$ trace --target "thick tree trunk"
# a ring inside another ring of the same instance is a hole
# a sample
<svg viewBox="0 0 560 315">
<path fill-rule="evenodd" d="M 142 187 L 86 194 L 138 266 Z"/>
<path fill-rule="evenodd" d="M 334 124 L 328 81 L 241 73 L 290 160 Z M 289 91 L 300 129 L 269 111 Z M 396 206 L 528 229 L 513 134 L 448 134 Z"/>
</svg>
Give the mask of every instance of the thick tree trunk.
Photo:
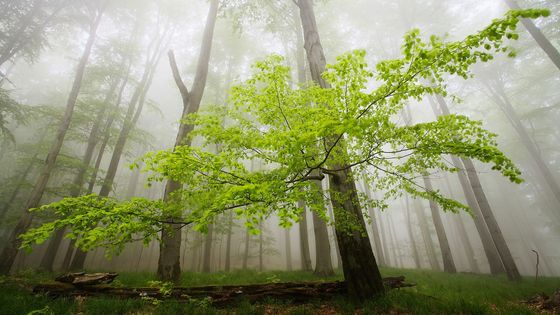
<svg viewBox="0 0 560 315">
<path fill-rule="evenodd" d="M 359 203 L 356 186 L 349 170 L 343 165 L 332 165 L 333 169 L 340 170 L 329 174 L 330 189 L 348 198 L 343 202 L 337 198 L 332 199 L 335 222 L 345 220 L 350 216 L 355 218 L 358 230 L 350 231 L 344 231 L 339 228 L 335 229 L 342 262 L 343 271 L 348 288 L 349 295 L 353 300 L 364 301 L 374 296 L 384 293 L 383 283 L 368 237 L 364 235 L 366 229 Z M 318 85 L 324 88 L 328 88 L 328 84 L 324 81 L 322 74 L 326 66 L 326 62 L 318 31 L 313 8 L 312 0 L 298 0 L 308 62 L 312 78 Z"/>
<path fill-rule="evenodd" d="M 192 89 L 190 93 L 181 79 L 180 74 L 172 53 L 170 53 L 170 60 L 175 81 L 180 91 L 183 102 L 183 111 L 182 118 L 198 111 L 205 88 L 211 53 L 213 35 L 218 12 L 219 0 L 212 0 L 210 6 L 204 31 L 200 53 Z M 165 226 L 162 232 L 160 251 L 160 257 L 158 261 L 158 276 L 161 280 L 168 281 L 178 281 L 180 274 L 180 254 L 181 230 L 180 225 L 174 224 L 170 224 Z M 185 137 L 192 131 L 195 126 L 185 124 L 181 122 L 175 143 L 175 147 L 182 145 L 190 146 L 190 141 Z M 179 200 L 174 200 L 173 193 L 181 188 L 181 184 L 171 180 L 167 182 L 164 193 L 164 201 L 175 203 Z"/>
<path fill-rule="evenodd" d="M 51 173 L 54 167 L 72 118 L 73 113 L 81 87 L 86 66 L 89 60 L 93 46 L 96 40 L 97 30 L 102 18 L 104 9 L 100 9 L 96 14 L 90 26 L 89 35 L 83 54 L 79 62 L 71 91 L 66 106 L 65 112 L 57 133 L 56 138 L 50 149 L 38 179 L 23 210 L 23 214 L 9 237 L 7 244 L 0 256 L 0 274 L 8 274 L 16 257 L 21 241 L 18 236 L 27 231 L 32 221 L 32 216 L 29 210 L 40 205 L 40 201 L 45 189 Z"/>
<path fill-rule="evenodd" d="M 538 29 L 531 19 L 522 18 L 521 21 L 522 23 L 537 43 L 555 65 L 560 71 L 560 53 L 544 35 L 539 28 Z M 506 4 L 512 9 L 520 9 L 515 0 L 505 0 Z"/>
<path fill-rule="evenodd" d="M 456 273 L 456 269 L 447 237 L 443 224 L 440 213 L 440 209 L 436 202 L 430 199 L 429 201 L 432 217 L 440 247 L 442 255 L 442 259 L 445 272 L 452 273 Z M 423 176 L 423 181 L 427 191 L 432 191 L 433 189 L 431 181 L 427 176 Z"/>
<path fill-rule="evenodd" d="M 302 209 L 302 216 L 299 222 L 300 244 L 300 254 L 301 258 L 302 270 L 307 271 L 312 271 L 312 265 L 310 256 L 309 241 L 308 242 L 307 217 L 306 213 L 307 211 L 305 205 L 302 201 L 298 201 L 298 207 Z"/>
</svg>

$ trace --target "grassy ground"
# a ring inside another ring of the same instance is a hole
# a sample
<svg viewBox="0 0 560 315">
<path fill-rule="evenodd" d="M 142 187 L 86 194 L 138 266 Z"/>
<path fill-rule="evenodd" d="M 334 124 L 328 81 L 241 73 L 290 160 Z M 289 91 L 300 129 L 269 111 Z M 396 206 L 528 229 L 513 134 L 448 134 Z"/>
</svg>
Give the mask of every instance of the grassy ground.
<svg viewBox="0 0 560 315">
<path fill-rule="evenodd" d="M 170 301 L 161 302 L 144 300 L 120 300 L 108 298 L 66 299 L 54 299 L 43 296 L 33 296 L 26 289 L 35 283 L 52 281 L 53 275 L 28 272 L 13 277 L 0 279 L 0 314 L 17 315 L 37 311 L 33 314 L 147 314 L 386 314 L 533 314 L 536 312 L 519 302 L 543 291 L 549 295 L 556 289 L 560 289 L 560 278 L 541 278 L 536 285 L 534 280 L 528 278 L 518 283 L 511 283 L 503 277 L 493 277 L 482 275 L 460 274 L 453 275 L 423 270 L 382 269 L 383 276 L 405 275 L 407 282 L 417 283 L 416 287 L 390 291 L 383 297 L 373 300 L 358 308 L 342 297 L 329 302 L 310 301 L 304 305 L 293 305 L 288 301 L 268 301 L 255 305 L 242 301 L 228 309 L 214 309 L 208 301 L 198 300 L 185 303 Z M 337 275 L 328 279 L 319 278 L 305 272 L 276 272 L 237 271 L 230 273 L 185 273 L 182 278 L 183 284 L 188 286 L 242 284 L 276 282 L 338 280 L 341 276 Z M 115 285 L 134 286 L 147 286 L 147 281 L 154 280 L 154 275 L 149 273 L 121 273 Z"/>
</svg>

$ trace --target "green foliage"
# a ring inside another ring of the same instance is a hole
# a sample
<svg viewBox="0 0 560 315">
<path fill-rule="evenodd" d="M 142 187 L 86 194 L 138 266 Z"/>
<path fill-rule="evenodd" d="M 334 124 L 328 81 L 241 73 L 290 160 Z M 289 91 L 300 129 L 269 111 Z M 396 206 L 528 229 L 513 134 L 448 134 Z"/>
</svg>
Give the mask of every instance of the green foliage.
<svg viewBox="0 0 560 315">
<path fill-rule="evenodd" d="M 195 229 L 204 231 L 218 214 L 232 209 L 254 233 L 263 218 L 276 212 L 282 226 L 287 227 L 300 218 L 302 209 L 296 206 L 296 201 L 302 200 L 325 219 L 325 199 L 310 181 L 349 170 L 366 174 L 365 180 L 384 195 L 370 203 L 383 208 L 387 201 L 405 193 L 436 201 L 446 211 L 468 210 L 466 206 L 435 191 L 425 189 L 416 180 L 431 170 L 457 171 L 446 163 L 444 157 L 450 154 L 491 164 L 492 168 L 516 183 L 521 182 L 520 171 L 497 147 L 496 136 L 483 128 L 482 123 L 460 115 L 443 116 L 432 122 L 404 126 L 397 123 L 395 118 L 408 103 L 431 94 L 447 95 L 445 76 L 457 75 L 466 79 L 472 76 L 470 68 L 474 63 L 490 61 L 494 54 L 509 51 L 505 40 L 517 38 L 515 30 L 520 18 L 532 18 L 549 14 L 543 10 L 508 11 L 504 18 L 495 20 L 487 28 L 458 42 L 445 42 L 434 35 L 424 42 L 417 29 L 407 33 L 402 48 L 403 58 L 379 62 L 373 70 L 365 63 L 365 51 L 355 51 L 338 57 L 336 63 L 327 67 L 324 77 L 332 87 L 327 89 L 314 85 L 292 88 L 289 69 L 281 56 L 273 55 L 255 65 L 252 78 L 231 89 L 231 107 L 212 107 L 206 112 L 189 117 L 187 121 L 197 127 L 188 136 L 204 139 L 202 148 L 183 146 L 148 154 L 144 161 L 151 181 L 175 180 L 184 186 L 166 203 L 139 199 L 121 203 L 93 196 L 66 199 L 40 209 L 52 209 L 60 219 L 31 230 L 22 236 L 26 247 L 37 241 L 44 241 L 53 230 L 67 226 L 72 228 L 69 238 L 81 237 L 78 246 L 87 249 L 97 246 L 105 246 L 117 252 L 138 233 L 146 242 L 154 238 L 169 217 L 178 218 L 183 225 L 193 224 Z M 330 196 L 343 203 L 350 196 L 332 191 Z M 203 148 L 209 144 L 220 144 L 220 151 L 212 154 Z M 345 222 L 338 222 L 354 229 L 351 217 Z"/>
</svg>

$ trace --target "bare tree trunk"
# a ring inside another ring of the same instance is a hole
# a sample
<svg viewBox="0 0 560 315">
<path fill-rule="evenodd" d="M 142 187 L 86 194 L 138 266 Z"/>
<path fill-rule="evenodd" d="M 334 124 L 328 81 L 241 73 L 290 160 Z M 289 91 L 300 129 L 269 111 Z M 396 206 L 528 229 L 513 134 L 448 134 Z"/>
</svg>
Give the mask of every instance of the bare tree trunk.
<svg viewBox="0 0 560 315">
<path fill-rule="evenodd" d="M 32 158 L 30 163 L 26 167 L 19 179 L 10 197 L 4 204 L 0 212 L 0 220 L 4 220 L 8 212 L 18 195 L 20 191 L 23 187 L 32 170 L 35 165 L 35 160 L 39 154 L 35 154 Z"/>
<path fill-rule="evenodd" d="M 554 176 L 541 154 L 534 140 L 531 138 L 516 112 L 505 92 L 501 81 L 495 83 L 495 88 L 487 84 L 487 86 L 491 93 L 494 101 L 506 115 L 509 121 L 516 131 L 522 144 L 527 149 L 541 174 L 544 181 L 549 188 L 557 202 L 560 206 L 560 186 L 554 177 Z M 558 219 L 560 216 L 554 216 Z"/>
<path fill-rule="evenodd" d="M 482 243 L 485 254 L 489 264 L 491 274 L 495 275 L 505 271 L 502 262 L 491 235 L 489 231 L 479 206 L 478 202 L 468 178 L 464 170 L 464 166 L 460 159 L 452 155 L 451 157 L 454 167 L 458 169 L 457 175 L 469 207 L 473 212 L 473 220 Z M 436 95 L 439 106 L 430 98 L 430 101 L 435 115 L 439 117 L 441 115 L 449 115 L 450 113 L 449 109 L 444 99 L 440 95 Z"/>
<path fill-rule="evenodd" d="M 467 177 L 477 202 L 483 218 L 499 255 L 507 275 L 510 280 L 520 280 L 521 278 L 515 262 L 495 217 L 482 187 L 475 167 L 473 163 L 470 159 L 462 158 L 461 160 L 466 169 Z M 444 115 L 449 115 L 450 113 L 448 107 L 443 98 L 439 94 L 437 97 L 441 110 Z"/>
<path fill-rule="evenodd" d="M 429 263 L 432 270 L 440 270 L 439 264 L 435 254 L 435 250 L 432 239 L 431 234 L 428 228 L 426 215 L 425 214 L 424 209 L 419 199 L 415 199 L 414 204 L 419 223 L 423 240 L 424 242 Z"/>
<path fill-rule="evenodd" d="M 80 195 L 82 191 L 84 182 L 85 174 L 90 165 L 95 147 L 99 141 L 98 135 L 101 124 L 105 115 L 106 107 L 105 107 L 110 101 L 120 81 L 120 78 L 113 80 L 113 81 L 103 101 L 103 108 L 98 111 L 88 139 L 84 157 L 82 158 L 82 162 L 72 184 L 70 195 L 72 197 L 76 197 Z M 51 272 L 53 271 L 53 264 L 66 231 L 65 227 L 56 231 L 50 241 L 43 257 L 38 268 Z"/>
<path fill-rule="evenodd" d="M 368 237 L 363 234 L 366 230 L 358 198 L 356 186 L 350 171 L 342 165 L 332 165 L 333 169 L 341 170 L 329 174 L 330 188 L 344 196 L 350 196 L 343 203 L 336 198 L 332 200 L 335 218 L 335 222 L 341 222 L 350 216 L 354 218 L 359 230 L 349 231 L 343 231 L 337 228 L 336 232 L 342 263 L 343 271 L 349 295 L 354 300 L 363 301 L 385 292 L 381 276 Z M 329 87 L 321 76 L 326 66 L 326 62 L 318 31 L 313 8 L 312 0 L 298 0 L 308 62 L 312 78 L 319 86 L 326 88 Z"/>
<path fill-rule="evenodd" d="M 251 236 L 248 228 L 246 228 L 245 240 L 244 255 L 243 254 L 242 268 L 243 270 L 247 270 L 248 264 L 249 250 L 250 236 Z"/>
<path fill-rule="evenodd" d="M 544 35 L 539 28 L 537 28 L 532 20 L 526 18 L 522 18 L 521 21 L 522 23 L 537 43 L 555 65 L 560 71 L 560 53 Z M 512 9 L 520 9 L 517 3 L 513 0 L 505 0 L 506 4 Z"/>
<path fill-rule="evenodd" d="M 219 0 L 212 0 L 210 6 L 204 31 L 200 53 L 195 76 L 191 92 L 189 92 L 180 76 L 179 71 L 172 53 L 170 53 L 170 60 L 175 81 L 180 91 L 183 102 L 183 111 L 182 118 L 198 111 L 205 88 L 211 53 L 213 35 L 218 12 Z M 168 281 L 178 281 L 180 274 L 180 264 L 179 259 L 180 255 L 181 229 L 180 225 L 176 224 L 170 224 L 164 226 L 162 233 L 160 252 L 160 257 L 158 261 L 158 277 L 163 280 Z M 190 140 L 185 137 L 193 130 L 194 126 L 182 123 L 181 121 L 175 144 L 175 147 L 182 145 L 190 146 Z M 166 185 L 163 200 L 167 202 L 177 203 L 180 200 L 175 200 L 174 193 L 181 188 L 181 183 L 169 180 Z M 178 218 L 170 218 L 173 220 Z"/>
<path fill-rule="evenodd" d="M 312 269 L 309 246 L 307 224 L 307 217 L 306 213 L 307 211 L 305 205 L 302 201 L 298 201 L 298 207 L 302 209 L 302 216 L 299 222 L 300 244 L 300 252 L 302 267 L 302 271 L 311 271 Z"/>
<path fill-rule="evenodd" d="M 104 8 L 100 8 L 91 22 L 89 33 L 89 37 L 82 56 L 78 65 L 72 88 L 67 103 L 65 113 L 58 130 L 56 138 L 49 151 L 42 170 L 31 194 L 25 206 L 21 217 L 8 239 L 7 244 L 0 256 L 0 274 L 8 274 L 16 257 L 21 241 L 18 236 L 27 231 L 32 221 L 32 216 L 29 210 L 38 206 L 45 189 L 51 173 L 54 167 L 72 118 L 73 113 L 81 87 L 86 66 L 89 60 L 93 46 L 96 40 L 97 30 L 103 15 Z"/>
<path fill-rule="evenodd" d="M 408 194 L 407 196 L 406 194 L 405 199 L 406 216 L 407 222 L 407 230 L 408 234 L 411 244 L 414 262 L 417 269 L 421 268 L 420 258 L 419 255 L 416 243 L 415 236 L 414 238 L 412 227 L 413 227 L 412 223 L 410 207 L 410 202 Z"/>
<path fill-rule="evenodd" d="M 211 270 L 212 253 L 213 233 L 213 224 L 208 225 L 208 231 L 205 238 L 203 257 L 202 273 L 203 272 L 208 274 Z"/>
<path fill-rule="evenodd" d="M 225 261 L 225 272 L 229 272 L 231 268 L 231 244 L 233 225 L 233 213 L 230 211 L 228 215 L 228 228 L 226 244 Z"/>
<path fill-rule="evenodd" d="M 372 230 L 372 234 L 376 251 L 375 252 L 377 256 L 379 266 L 386 266 L 385 260 L 380 233 L 377 224 L 378 220 L 374 209 L 369 206 L 369 215 L 371 220 Z M 364 188 L 366 195 L 369 200 L 372 200 L 373 196 L 369 186 L 365 181 L 364 183 Z"/>
<path fill-rule="evenodd" d="M 284 228 L 285 241 L 286 261 L 286 267 L 287 271 L 292 271 L 292 265 L 291 246 L 290 233 L 290 229 L 286 228 L 285 230 Z"/>
<path fill-rule="evenodd" d="M 321 276 L 330 276 L 334 274 L 331 258 L 331 250 L 328 235 L 327 226 L 324 220 L 321 218 L 313 211 L 311 211 L 312 213 L 314 229 L 315 241 L 316 264 L 314 274 Z"/>
<path fill-rule="evenodd" d="M 262 220 L 261 223 L 259 225 L 259 231 L 260 229 L 259 238 L 259 272 L 262 272 L 264 269 L 263 257 L 264 255 L 264 244 L 263 235 L 264 231 L 263 229 L 263 225 Z"/>
<path fill-rule="evenodd" d="M 430 207 L 433 221 L 436 231 L 437 237 L 439 242 L 442 255 L 442 259 L 445 272 L 452 273 L 456 273 L 456 269 L 447 237 L 443 224 L 440 213 L 440 209 L 436 202 L 430 199 L 429 202 Z M 423 181 L 427 191 L 433 191 L 431 180 L 427 176 L 423 176 Z"/>
</svg>

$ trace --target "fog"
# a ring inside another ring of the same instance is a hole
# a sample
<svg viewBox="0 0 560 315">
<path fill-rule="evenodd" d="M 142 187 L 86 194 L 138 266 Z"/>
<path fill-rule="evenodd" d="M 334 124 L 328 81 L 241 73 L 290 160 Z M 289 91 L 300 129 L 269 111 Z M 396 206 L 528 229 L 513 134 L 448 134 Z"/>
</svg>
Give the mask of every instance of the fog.
<svg viewBox="0 0 560 315">
<path fill-rule="evenodd" d="M 166 181 L 148 183 L 149 172 L 143 171 L 142 157 L 148 152 L 174 148 L 184 105 L 166 54 L 173 49 L 182 80 L 190 90 L 195 80 L 210 2 L 199 0 L 122 0 L 110 1 L 100 21 L 70 123 L 39 205 L 45 205 L 75 195 L 76 173 L 84 172 L 78 195 L 101 192 L 119 136 L 127 124 L 127 108 L 142 84 L 137 122 L 132 122 L 113 181 L 107 182 L 108 196 L 123 201 L 139 196 L 155 201 L 164 198 Z M 472 66 L 474 77 L 466 80 L 456 75 L 446 75 L 448 94 L 445 98 L 450 111 L 482 122 L 484 128 L 497 135 L 498 148 L 521 170 L 522 184 L 512 183 L 488 164 L 473 160 L 481 186 L 520 274 L 534 277 L 538 252 L 540 276 L 560 276 L 560 124 L 560 70 L 521 23 L 518 27 L 519 40 L 506 42 L 517 52 L 514 58 L 497 53 L 491 61 Z M 22 109 L 19 115 L 0 107 L 1 140 L 0 157 L 0 237 L 2 246 L 13 241 L 11 235 L 25 213 L 49 151 L 56 139 L 75 80 L 77 67 L 91 34 L 91 20 L 97 17 L 102 1 L 43 1 L 44 12 L 32 21 L 43 26 L 18 34 L 23 48 L 1 64 L 1 88 Z M 380 60 L 400 58 L 404 34 L 416 27 L 424 40 L 433 34 L 450 41 L 459 40 L 485 27 L 509 9 L 504 1 L 446 0 L 400 1 L 372 0 L 327 0 L 314 2 L 317 25 L 328 64 L 335 62 L 338 55 L 358 49 L 365 49 L 367 63 L 373 68 Z M 213 105 L 228 105 L 230 88 L 251 77 L 251 65 L 271 54 L 283 55 L 297 87 L 299 67 L 305 66 L 305 81 L 312 81 L 308 66 L 300 64 L 305 55 L 297 7 L 292 0 L 230 0 L 220 2 L 213 37 L 207 77 L 199 112 Z M 274 211 L 259 223 L 260 233 L 249 233 L 245 218 L 228 211 L 217 214 L 208 234 L 195 231 L 191 225 L 181 229 L 180 262 L 182 271 L 219 271 L 241 269 L 272 270 L 307 270 L 303 245 L 307 241 L 312 268 L 329 256 L 315 239 L 319 228 L 308 208 L 303 229 L 301 217 L 288 228 L 282 228 Z M 378 265 L 400 268 L 444 270 L 443 254 L 429 201 L 406 194 L 389 201 L 386 210 L 362 204 L 367 231 Z M 492 273 L 483 244 L 472 215 L 464 211 L 455 214 L 438 208 L 456 271 L 468 273 Z M 88 270 L 157 272 L 160 252 L 159 240 L 129 242 L 120 254 L 108 258 L 103 247 L 88 251 L 83 268 Z M 69 238 L 63 238 L 55 248 L 54 260 L 45 266 L 44 258 L 53 242 L 52 237 L 29 252 L 19 250 L 10 272 L 42 268 L 63 272 L 66 252 L 74 250 Z M 17 32 L 17 17 L 22 20 L 39 1 L 1 0 L 0 25 L 0 49 L 9 49 L 11 32 Z M 551 16 L 532 21 L 558 52 L 560 48 L 560 2 L 551 0 L 517 0 L 521 8 L 549 8 Z M 437 94 L 409 101 L 405 114 L 392 117 L 402 126 L 436 120 Z M 456 173 L 432 169 L 426 176 L 435 190 L 468 205 L 466 194 Z M 332 269 L 343 268 L 337 242 L 332 205 L 325 212 L 330 219 L 326 226 Z M 376 187 L 354 174 L 358 191 L 370 198 L 380 197 Z M 98 139 L 87 165 L 83 163 L 88 140 L 95 127 Z M 31 228 L 56 218 L 50 213 L 33 215 Z M 192 147 L 205 146 L 201 137 L 192 139 Z M 322 184 L 327 192 L 329 184 L 326 177 Z M 374 89 L 378 83 L 370 83 L 367 89 Z M 151 78 L 144 81 L 145 70 Z M 300 232 L 307 231 L 308 241 Z M 99 149 L 106 138 L 106 148 Z M 218 150 L 208 144 L 208 151 Z M 51 13 L 53 18 L 42 24 Z M 141 168 L 130 168 L 136 162 Z"/>
</svg>

